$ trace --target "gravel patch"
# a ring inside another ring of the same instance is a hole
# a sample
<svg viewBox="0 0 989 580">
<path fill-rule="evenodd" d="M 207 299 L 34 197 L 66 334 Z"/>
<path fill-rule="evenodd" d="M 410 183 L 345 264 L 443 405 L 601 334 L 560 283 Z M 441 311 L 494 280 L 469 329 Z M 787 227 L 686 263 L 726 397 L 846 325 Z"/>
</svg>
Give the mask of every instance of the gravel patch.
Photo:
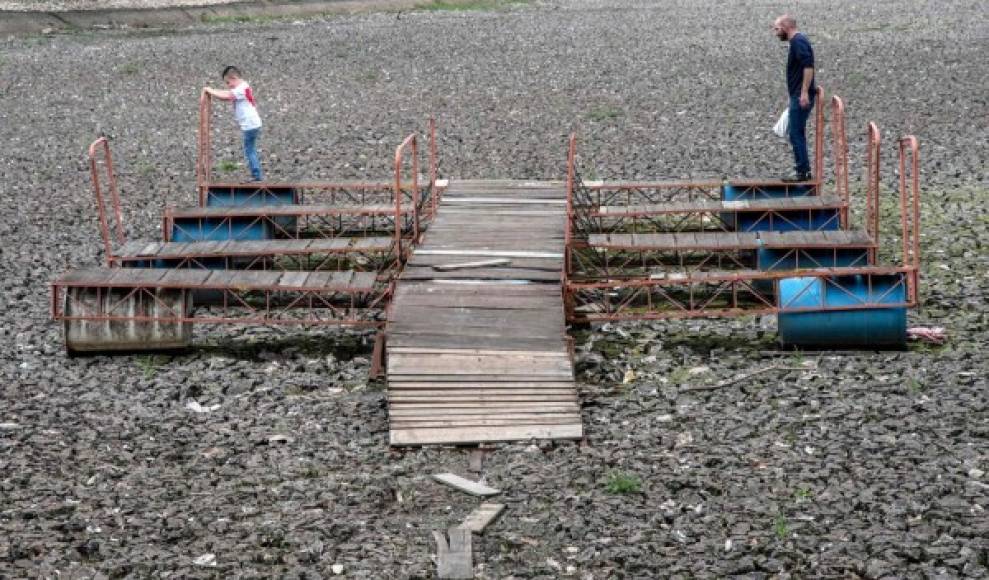
<svg viewBox="0 0 989 580">
<path fill-rule="evenodd" d="M 257 93 L 265 125 L 262 148 L 267 171 L 275 179 L 384 177 L 400 137 L 438 115 L 444 176 L 558 178 L 564 171 L 566 134 L 577 129 L 584 176 L 638 178 L 778 175 L 789 167 L 789 149 L 769 131 L 783 105 L 785 47 L 770 35 L 769 24 L 784 3 L 582 1 L 490 11 L 375 14 L 312 21 L 22 38 L 3 41 L 0 56 L 0 197 L 9 211 L 0 222 L 0 339 L 0 577 L 280 577 L 431 578 L 435 571 L 430 531 L 459 523 L 479 502 L 429 479 L 432 473 L 455 472 L 498 488 L 507 511 L 474 542 L 478 578 L 805 577 L 985 577 L 989 571 L 989 412 L 987 408 L 987 142 L 988 29 L 980 2 L 803 2 L 798 17 L 816 44 L 822 85 L 847 101 L 855 186 L 860 185 L 865 123 L 875 119 L 883 131 L 885 224 L 894 220 L 894 137 L 910 132 L 921 137 L 924 187 L 923 303 L 911 323 L 946 326 L 949 345 L 881 353 L 780 353 L 766 324 L 754 319 L 610 325 L 576 334 L 586 442 L 492 445 L 480 473 L 470 472 L 468 450 L 451 448 L 389 449 L 384 391 L 366 378 L 373 340 L 367 332 L 218 327 L 196 329 L 196 350 L 182 356 L 65 358 L 60 328 L 48 320 L 48 282 L 66 267 L 101 263 L 98 232 L 82 151 L 100 130 L 113 136 L 131 237 L 157 238 L 163 205 L 193 203 L 196 96 L 229 62 L 241 65 Z M 235 131 L 226 111 L 217 122 L 217 159 L 241 160 Z M 687 391 L 776 363 L 786 367 L 725 388 Z"/>
</svg>

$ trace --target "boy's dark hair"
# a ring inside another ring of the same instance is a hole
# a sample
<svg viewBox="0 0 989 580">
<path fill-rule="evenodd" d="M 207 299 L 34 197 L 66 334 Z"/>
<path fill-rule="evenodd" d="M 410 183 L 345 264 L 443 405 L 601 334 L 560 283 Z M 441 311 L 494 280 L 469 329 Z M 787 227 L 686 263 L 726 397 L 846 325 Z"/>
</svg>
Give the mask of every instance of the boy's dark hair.
<svg viewBox="0 0 989 580">
<path fill-rule="evenodd" d="M 230 73 L 237 77 L 242 78 L 241 71 L 235 66 L 230 65 L 225 67 L 221 75 L 221 78 L 225 79 Z"/>
</svg>

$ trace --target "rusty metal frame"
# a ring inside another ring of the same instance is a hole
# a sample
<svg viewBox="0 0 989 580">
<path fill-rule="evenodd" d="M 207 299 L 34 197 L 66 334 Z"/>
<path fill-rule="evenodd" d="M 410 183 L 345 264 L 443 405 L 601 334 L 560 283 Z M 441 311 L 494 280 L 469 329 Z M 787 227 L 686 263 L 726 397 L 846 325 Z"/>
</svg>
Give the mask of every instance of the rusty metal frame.
<svg viewBox="0 0 989 580">
<path fill-rule="evenodd" d="M 88 151 L 91 178 L 98 212 L 101 236 L 104 246 L 106 263 L 110 265 L 114 257 L 113 243 L 114 237 L 111 232 L 107 216 L 106 204 L 100 177 L 98 156 L 102 153 L 104 168 L 113 209 L 115 238 L 118 244 L 124 244 L 126 239 L 123 223 L 122 212 L 118 187 L 109 143 L 107 137 L 99 137 L 89 146 Z"/>
<path fill-rule="evenodd" d="M 588 271 L 588 264 L 581 261 L 580 249 L 587 247 L 587 235 L 600 224 L 600 212 L 586 211 L 596 201 L 600 205 L 603 195 L 611 195 L 609 201 L 624 193 L 657 199 L 661 190 L 690 195 L 714 186 L 714 182 L 628 185 L 609 194 L 604 184 L 581 185 L 576 169 L 576 135 L 571 135 L 568 142 L 566 256 L 564 275 L 566 313 L 569 321 L 578 323 L 612 321 L 747 315 L 788 312 L 916 307 L 918 299 L 920 213 L 919 208 L 919 146 L 915 136 L 904 137 L 899 143 L 902 250 L 903 260 L 900 266 L 879 266 L 875 264 L 878 235 L 880 133 L 874 123 L 868 123 L 866 217 L 865 231 L 872 242 L 867 265 L 846 267 L 821 267 L 813 262 L 790 270 L 757 270 L 704 271 L 697 269 L 712 266 L 713 255 L 699 256 L 693 270 L 656 273 L 628 270 L 637 260 L 626 256 L 617 266 Z M 855 298 L 858 304 L 835 306 L 822 304 L 806 308 L 794 308 L 792 303 L 800 294 L 786 304 L 777 303 L 779 279 L 805 277 L 821 281 L 829 288 Z M 847 141 L 844 131 L 844 106 L 840 99 L 832 100 L 835 146 L 836 186 L 839 196 L 847 196 Z M 842 284 L 847 275 L 866 282 L 867 295 L 860 298 Z M 899 281 L 881 291 L 873 291 L 875 279 L 900 276 Z M 902 285 L 905 289 L 903 301 L 888 302 L 889 293 Z M 803 251 L 797 243 L 784 257 L 790 257 Z M 586 204 L 579 210 L 581 200 Z"/>
<path fill-rule="evenodd" d="M 824 111 L 824 92 L 822 87 L 816 86 L 815 111 L 815 152 L 814 181 L 818 184 L 823 183 L 824 161 L 824 132 L 825 128 Z"/>
<path fill-rule="evenodd" d="M 903 230 L 902 241 L 902 260 L 904 269 L 908 269 L 908 297 L 912 304 L 919 300 L 920 242 L 920 177 L 919 140 L 912 134 L 899 139 L 899 173 L 901 221 Z"/>
<path fill-rule="evenodd" d="M 418 177 L 419 163 L 417 137 L 415 133 L 408 135 L 396 149 L 394 159 L 394 192 L 395 208 L 394 215 L 396 247 L 400 256 L 404 256 L 402 245 L 402 230 L 399 226 L 402 216 L 402 199 L 403 195 L 402 180 L 403 159 L 408 156 L 411 162 L 412 222 L 412 238 L 411 245 L 419 244 L 420 228 L 419 212 L 421 204 Z"/>
<path fill-rule="evenodd" d="M 325 290 L 286 287 L 254 288 L 238 288 L 216 284 L 165 284 L 68 282 L 57 281 L 52 284 L 52 319 L 64 321 L 107 321 L 173 323 L 218 323 L 284 325 L 288 324 L 380 327 L 384 324 L 380 318 L 391 295 L 391 284 L 381 284 L 382 290 L 369 293 L 353 293 L 329 287 Z M 86 311 L 85 304 L 77 301 L 72 304 L 83 310 L 83 314 L 65 314 L 64 302 L 72 299 L 68 288 L 85 288 L 95 290 L 98 298 L 102 293 L 117 291 L 120 295 L 106 312 Z M 194 306 L 191 312 L 178 312 L 160 299 L 156 294 L 163 290 L 190 292 L 208 290 L 221 295 L 206 305 Z M 166 315 L 129 315 L 125 309 L 132 300 L 142 300 L 155 303 Z"/>
<path fill-rule="evenodd" d="M 91 178 L 97 206 L 101 236 L 105 250 L 105 260 L 108 267 L 120 266 L 130 262 L 140 262 L 159 259 L 174 261 L 174 268 L 205 267 L 200 260 L 226 258 L 228 263 L 253 258 L 250 262 L 237 269 L 272 269 L 280 257 L 297 259 L 306 256 L 310 263 L 321 269 L 336 260 L 338 264 L 345 259 L 351 263 L 358 263 L 348 258 L 360 256 L 370 259 L 376 270 L 386 271 L 399 267 L 401 255 L 391 249 L 384 251 L 379 249 L 365 250 L 354 248 L 314 255 L 312 252 L 289 250 L 262 253 L 254 255 L 227 255 L 222 253 L 173 256 L 142 256 L 122 255 L 119 250 L 127 243 L 117 178 L 110 146 L 107 137 L 100 137 L 89 146 L 88 151 Z M 354 191 L 371 190 L 376 194 L 375 199 L 381 198 L 380 190 L 385 189 L 389 204 L 394 198 L 394 187 L 390 184 L 322 184 L 333 193 L 341 192 L 344 200 L 370 201 L 365 197 L 355 198 Z M 219 187 L 244 188 L 244 184 L 231 184 L 223 185 L 211 184 L 209 192 Z M 263 185 L 258 188 L 256 195 L 268 195 L 272 185 Z M 107 192 L 110 199 L 113 218 L 112 229 L 107 206 Z M 300 188 L 298 184 L 278 184 L 278 187 Z M 403 188 L 403 195 L 411 197 L 407 183 Z M 106 188 L 100 172 L 101 164 L 105 174 Z M 275 220 L 274 225 L 284 230 L 283 225 Z M 171 228 L 166 228 L 166 242 Z M 394 261 L 389 259 L 394 252 Z M 388 237 L 392 236 L 389 226 Z M 371 224 L 375 227 L 382 227 L 377 224 Z"/>
<path fill-rule="evenodd" d="M 199 116 L 196 165 L 197 186 L 200 206 L 206 206 L 206 193 L 212 181 L 212 96 L 204 89 L 200 95 L 199 110 Z"/>
</svg>

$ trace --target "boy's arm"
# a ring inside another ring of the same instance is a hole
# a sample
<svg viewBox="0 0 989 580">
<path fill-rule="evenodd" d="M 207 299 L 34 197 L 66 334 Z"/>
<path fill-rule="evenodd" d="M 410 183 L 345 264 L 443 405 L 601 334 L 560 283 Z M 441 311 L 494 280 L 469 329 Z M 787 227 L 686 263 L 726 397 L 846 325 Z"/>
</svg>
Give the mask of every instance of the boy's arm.
<svg viewBox="0 0 989 580">
<path fill-rule="evenodd" d="M 203 90 L 214 97 L 224 100 L 234 100 L 234 95 L 230 90 L 222 89 L 214 89 L 206 86 Z"/>
</svg>

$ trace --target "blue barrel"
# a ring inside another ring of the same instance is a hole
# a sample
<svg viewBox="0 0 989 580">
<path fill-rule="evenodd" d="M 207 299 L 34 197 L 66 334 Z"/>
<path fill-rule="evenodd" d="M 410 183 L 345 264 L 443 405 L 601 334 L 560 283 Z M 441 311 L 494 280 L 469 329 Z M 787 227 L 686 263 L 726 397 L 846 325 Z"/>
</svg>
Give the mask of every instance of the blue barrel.
<svg viewBox="0 0 989 580">
<path fill-rule="evenodd" d="M 748 212 L 744 211 L 722 212 L 722 221 L 729 227 L 742 232 L 773 231 L 813 231 L 836 230 L 840 228 L 840 217 L 838 209 L 822 209 L 820 210 L 808 210 L 782 211 L 773 216 L 772 221 L 765 211 Z M 784 186 L 771 186 L 759 187 L 756 191 L 749 187 L 736 186 L 729 183 L 722 186 L 721 195 L 723 201 L 746 201 L 815 195 L 815 187 L 806 185 Z"/>
<path fill-rule="evenodd" d="M 273 239 L 274 237 L 270 224 L 252 217 L 232 218 L 226 221 L 218 218 L 175 218 L 170 237 L 170 241 L 181 242 L 208 241 L 227 241 L 231 240 L 246 241 L 259 241 Z"/>
<path fill-rule="evenodd" d="M 734 227 L 736 231 L 747 232 L 770 231 L 780 232 L 789 231 L 824 231 L 840 229 L 840 215 L 838 209 L 816 209 L 810 210 L 776 211 L 772 216 L 764 211 L 747 211 L 725 212 L 722 219 Z"/>
<path fill-rule="evenodd" d="M 884 304 L 904 304 L 906 300 L 904 279 L 901 274 L 871 276 L 871 299 L 869 277 L 858 275 L 834 278 L 840 288 L 827 284 L 824 279 L 816 277 L 795 277 L 780 280 L 778 302 L 781 311 L 778 317 L 778 332 L 780 341 L 786 346 L 807 347 L 834 347 L 903 348 L 906 343 L 906 307 L 898 307 L 846 310 L 824 310 L 812 312 L 786 313 L 786 308 L 838 308 L 855 306 L 863 300 Z"/>
<path fill-rule="evenodd" d="M 215 186 L 209 188 L 209 194 L 206 199 L 208 207 L 233 207 L 283 205 L 290 205 L 298 203 L 297 191 L 293 186 L 267 185 L 262 188 L 247 186 L 229 187 Z"/>
<path fill-rule="evenodd" d="M 841 248 L 836 250 L 828 248 L 793 250 L 789 249 L 761 248 L 757 252 L 757 269 L 764 271 L 805 269 L 810 268 L 861 267 L 869 265 L 869 253 L 867 249 L 859 248 Z"/>
<path fill-rule="evenodd" d="M 298 191 L 295 187 L 287 185 L 266 185 L 262 187 L 248 186 L 211 186 L 206 201 L 208 207 L 254 207 L 280 205 L 293 205 L 299 203 Z M 281 228 L 287 231 L 295 231 L 297 224 L 297 218 L 289 216 L 280 216 L 272 219 Z"/>
<path fill-rule="evenodd" d="M 748 201 L 760 199 L 771 199 L 775 198 L 803 196 L 816 194 L 816 190 L 814 186 L 808 185 L 788 185 L 762 186 L 755 188 L 748 186 L 740 186 L 727 183 L 721 186 L 721 196 L 723 201 Z"/>
</svg>

